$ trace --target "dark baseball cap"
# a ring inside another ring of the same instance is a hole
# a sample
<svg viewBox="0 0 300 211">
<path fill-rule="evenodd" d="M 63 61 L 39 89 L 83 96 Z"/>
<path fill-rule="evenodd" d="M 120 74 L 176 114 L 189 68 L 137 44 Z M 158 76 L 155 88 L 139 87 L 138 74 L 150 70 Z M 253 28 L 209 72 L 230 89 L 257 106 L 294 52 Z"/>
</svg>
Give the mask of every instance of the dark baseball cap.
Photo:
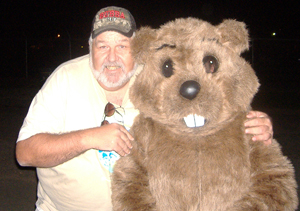
<svg viewBox="0 0 300 211">
<path fill-rule="evenodd" d="M 92 26 L 92 37 L 93 39 L 99 35 L 100 34 L 106 31 L 115 31 L 120 33 L 127 37 L 131 37 L 136 30 L 136 25 L 135 21 L 133 17 L 129 11 L 123 8 L 114 6 L 111 6 L 104 8 L 97 12 L 96 16 L 94 18 Z"/>
</svg>

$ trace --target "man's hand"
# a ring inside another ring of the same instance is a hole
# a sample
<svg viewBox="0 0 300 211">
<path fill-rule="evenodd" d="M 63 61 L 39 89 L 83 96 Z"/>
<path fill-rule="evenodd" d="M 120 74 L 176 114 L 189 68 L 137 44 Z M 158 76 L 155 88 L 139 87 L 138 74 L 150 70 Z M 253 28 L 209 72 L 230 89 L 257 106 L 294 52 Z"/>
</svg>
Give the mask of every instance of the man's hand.
<svg viewBox="0 0 300 211">
<path fill-rule="evenodd" d="M 253 135 L 252 140 L 255 141 L 264 141 L 265 144 L 268 145 L 272 143 L 273 135 L 273 130 L 272 123 L 270 117 L 266 114 L 262 112 L 256 111 L 250 111 L 247 115 L 248 120 L 245 123 L 246 130 L 245 131 L 246 134 L 251 134 Z"/>
<path fill-rule="evenodd" d="M 131 148 L 132 150 L 132 143 L 130 142 L 134 140 L 130 133 L 122 126 L 116 123 L 111 123 L 113 124 L 106 124 L 98 128 L 99 132 L 101 131 L 102 132 L 98 134 L 94 134 L 94 139 L 96 138 L 95 143 L 94 141 L 95 147 L 95 148 L 101 150 L 105 150 L 116 151 L 119 155 L 124 156 L 130 153 Z"/>
</svg>

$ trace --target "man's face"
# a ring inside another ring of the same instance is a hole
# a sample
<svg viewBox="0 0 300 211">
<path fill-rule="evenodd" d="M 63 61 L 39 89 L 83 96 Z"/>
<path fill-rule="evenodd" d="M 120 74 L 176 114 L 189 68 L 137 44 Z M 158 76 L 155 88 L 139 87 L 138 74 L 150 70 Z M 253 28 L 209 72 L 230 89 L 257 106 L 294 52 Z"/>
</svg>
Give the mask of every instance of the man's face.
<svg viewBox="0 0 300 211">
<path fill-rule="evenodd" d="M 131 39 L 117 32 L 112 31 L 108 31 L 102 33 L 95 38 L 92 43 L 91 56 L 93 68 L 93 73 L 100 85 L 104 88 L 108 90 L 116 90 L 124 86 L 129 81 L 131 77 L 134 73 L 134 62 L 130 52 L 130 43 Z"/>
</svg>

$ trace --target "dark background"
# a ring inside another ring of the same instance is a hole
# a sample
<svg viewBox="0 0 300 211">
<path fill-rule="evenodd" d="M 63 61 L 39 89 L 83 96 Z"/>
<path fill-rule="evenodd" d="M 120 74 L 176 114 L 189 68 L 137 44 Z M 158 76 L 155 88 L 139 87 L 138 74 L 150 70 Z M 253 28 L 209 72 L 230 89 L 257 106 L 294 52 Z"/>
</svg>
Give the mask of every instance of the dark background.
<svg viewBox="0 0 300 211">
<path fill-rule="evenodd" d="M 0 76 L 22 77 L 28 75 L 32 76 L 42 72 L 52 70 L 66 60 L 88 53 L 88 40 L 91 28 L 91 23 L 96 12 L 101 8 L 110 5 L 117 5 L 129 9 L 135 18 L 138 27 L 147 25 L 155 28 L 168 21 L 176 18 L 189 16 L 201 18 L 216 25 L 226 18 L 230 18 L 243 21 L 247 24 L 252 41 L 257 41 L 258 46 L 253 45 L 255 50 L 260 47 L 277 55 L 281 54 L 281 58 L 277 62 L 285 60 L 285 68 L 291 67 L 291 62 L 299 64 L 299 41 L 300 37 L 299 16 L 299 1 L 273 1 L 256 1 L 218 0 L 202 1 L 193 0 L 177 1 L 129 1 L 64 1 L 60 0 L 42 1 L 32 1 L 2 1 L 0 6 L 1 12 L 1 55 L 0 59 L 1 65 Z M 268 53 L 263 52 L 264 56 L 255 51 L 255 57 L 266 56 L 270 57 Z M 265 62 L 272 63 L 277 67 L 274 60 Z M 263 40 L 267 46 L 260 46 Z M 271 40 L 281 40 L 275 43 Z M 269 49 L 271 48 L 279 47 L 275 50 Z M 276 36 L 271 35 L 275 32 Z"/>
<path fill-rule="evenodd" d="M 250 50 L 243 55 L 255 70 L 260 80 L 261 85 L 260 90 L 253 102 L 253 108 L 265 112 L 273 118 L 274 136 L 282 146 L 283 153 L 290 158 L 295 167 L 298 184 L 300 176 L 299 142 L 300 134 L 300 92 L 298 87 L 300 82 L 300 26 L 300 12 L 299 1 L 252 1 L 222 0 L 199 1 L 195 0 L 175 1 L 83 1 L 69 0 L 35 1 L 1 1 L 0 6 L 0 21 L 1 25 L 0 42 L 0 147 L 0 210 L 33 210 L 36 197 L 36 178 L 34 168 L 22 168 L 17 165 L 14 156 L 14 149 L 19 129 L 27 112 L 30 102 L 47 77 L 58 65 L 68 60 L 88 53 L 88 40 L 94 15 L 103 7 L 112 5 L 124 7 L 130 10 L 136 20 L 138 27 L 147 25 L 156 28 L 167 21 L 182 17 L 197 17 L 218 25 L 223 19 L 230 18 L 245 22 L 248 26 L 250 37 Z"/>
</svg>

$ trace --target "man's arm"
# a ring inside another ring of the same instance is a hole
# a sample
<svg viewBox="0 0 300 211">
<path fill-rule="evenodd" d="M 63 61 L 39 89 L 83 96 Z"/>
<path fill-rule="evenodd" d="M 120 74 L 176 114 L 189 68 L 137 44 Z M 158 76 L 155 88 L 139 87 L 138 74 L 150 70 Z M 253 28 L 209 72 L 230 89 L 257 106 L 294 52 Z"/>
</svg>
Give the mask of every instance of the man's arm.
<svg viewBox="0 0 300 211">
<path fill-rule="evenodd" d="M 263 141 L 267 145 L 271 144 L 273 137 L 273 130 L 271 118 L 266 114 L 262 112 L 256 111 L 251 111 L 246 115 L 249 120 L 245 122 L 245 126 L 246 128 L 245 133 L 253 135 L 252 140 L 255 141 Z"/>
<path fill-rule="evenodd" d="M 62 134 L 51 134 L 43 133 L 37 134 L 27 139 L 17 142 L 16 149 L 16 156 L 17 160 L 21 166 L 48 167 L 52 167 L 63 163 L 81 154 L 90 149 L 105 150 L 113 150 L 122 156 L 129 154 L 132 147 L 131 141 L 134 139 L 127 130 L 122 126 L 118 124 L 110 124 L 100 127 L 88 129 Z"/>
</svg>

